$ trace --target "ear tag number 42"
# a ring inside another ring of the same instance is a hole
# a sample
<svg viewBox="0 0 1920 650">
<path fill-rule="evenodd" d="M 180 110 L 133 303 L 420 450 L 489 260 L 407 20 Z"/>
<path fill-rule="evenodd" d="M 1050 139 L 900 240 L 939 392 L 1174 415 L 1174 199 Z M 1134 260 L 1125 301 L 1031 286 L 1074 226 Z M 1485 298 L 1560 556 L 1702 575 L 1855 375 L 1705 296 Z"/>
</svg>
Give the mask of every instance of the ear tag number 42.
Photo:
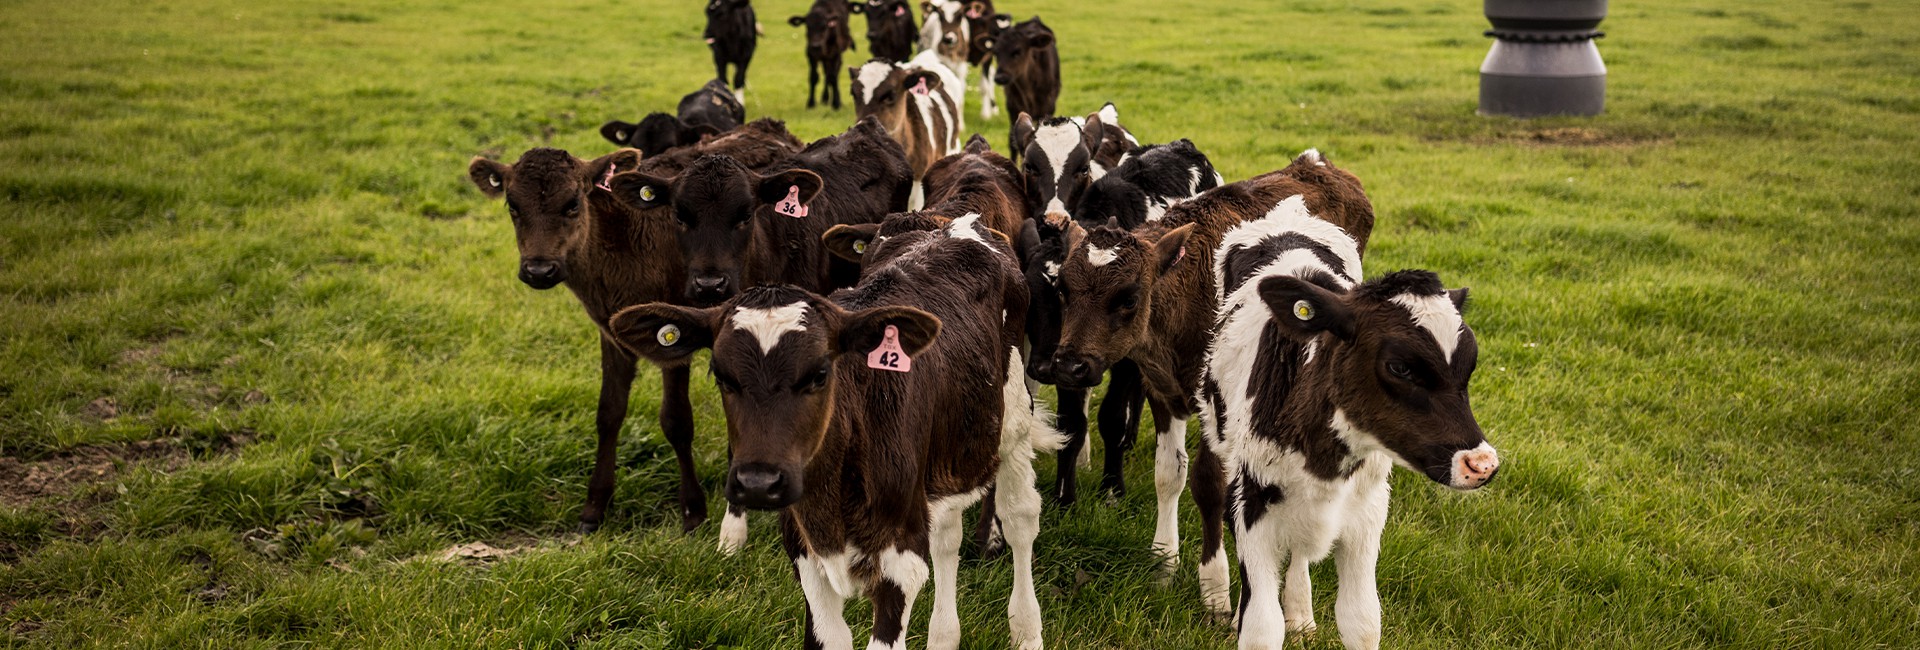
<svg viewBox="0 0 1920 650">
<path fill-rule="evenodd" d="M 899 342 L 897 326 L 888 325 L 885 330 L 883 340 L 880 345 L 867 355 L 867 363 L 870 368 L 904 373 L 911 371 L 911 359 L 904 351 Z"/>
<path fill-rule="evenodd" d="M 796 218 L 804 218 L 810 213 L 807 206 L 799 201 L 799 186 L 791 186 L 788 195 L 775 205 L 775 211 L 783 215 Z"/>
</svg>

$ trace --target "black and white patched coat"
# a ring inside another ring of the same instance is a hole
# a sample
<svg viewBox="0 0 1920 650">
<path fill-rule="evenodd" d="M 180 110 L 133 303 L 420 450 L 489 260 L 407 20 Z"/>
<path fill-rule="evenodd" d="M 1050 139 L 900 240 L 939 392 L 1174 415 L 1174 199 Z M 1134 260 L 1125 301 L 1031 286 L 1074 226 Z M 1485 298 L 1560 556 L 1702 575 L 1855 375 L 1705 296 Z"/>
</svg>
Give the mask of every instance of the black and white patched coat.
<svg viewBox="0 0 1920 650">
<path fill-rule="evenodd" d="M 1099 224 L 1115 218 L 1121 227 L 1132 230 L 1147 222 L 1160 220 L 1169 208 L 1225 183 L 1206 155 L 1197 149 L 1191 141 L 1184 138 L 1170 143 L 1140 147 L 1122 157 L 1118 165 L 1111 172 L 1097 173 L 1076 208 L 1075 219 L 1083 224 Z"/>
<path fill-rule="evenodd" d="M 1310 452 L 1270 437 L 1270 430 L 1285 423 L 1259 421 L 1265 411 L 1255 404 L 1274 384 L 1290 381 L 1296 369 L 1314 361 L 1315 344 L 1300 346 L 1278 332 L 1274 313 L 1257 292 L 1262 279 L 1279 275 L 1306 279 L 1340 292 L 1352 288 L 1363 277 L 1358 243 L 1341 228 L 1310 214 L 1301 195 L 1282 201 L 1262 219 L 1247 222 L 1226 233 L 1216 252 L 1214 273 L 1217 300 L 1216 337 L 1208 356 L 1198 401 L 1205 442 L 1226 461 L 1229 509 L 1243 576 L 1240 617 L 1241 647 L 1266 647 L 1261 640 L 1278 638 L 1283 615 L 1286 626 L 1299 631 L 1313 628 L 1307 565 L 1327 555 L 1336 540 L 1344 540 L 1340 576 L 1340 631 L 1378 640 L 1379 607 L 1373 584 L 1373 564 L 1387 510 L 1389 459 L 1370 457 L 1343 469 L 1345 479 L 1329 481 L 1308 468 Z M 1290 556 L 1283 607 L 1271 608 L 1266 604 L 1279 604 L 1279 564 Z M 1364 570 L 1348 570 L 1347 553 L 1366 560 Z M 1223 584 L 1217 592 L 1205 594 L 1208 598 L 1226 598 Z"/>
</svg>

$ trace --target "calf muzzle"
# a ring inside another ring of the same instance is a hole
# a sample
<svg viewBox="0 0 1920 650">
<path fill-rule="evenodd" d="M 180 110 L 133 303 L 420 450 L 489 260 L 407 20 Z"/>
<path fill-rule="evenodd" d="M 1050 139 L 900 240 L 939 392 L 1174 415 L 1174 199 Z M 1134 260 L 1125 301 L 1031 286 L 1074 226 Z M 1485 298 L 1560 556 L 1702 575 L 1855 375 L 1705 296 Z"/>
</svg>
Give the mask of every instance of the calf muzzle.
<svg viewBox="0 0 1920 650">
<path fill-rule="evenodd" d="M 1497 452 L 1494 448 L 1484 442 L 1477 447 L 1456 452 L 1452 460 L 1450 487 L 1461 490 L 1469 490 L 1476 489 L 1490 482 L 1499 469 L 1500 463 Z"/>
<path fill-rule="evenodd" d="M 1052 362 L 1052 373 L 1055 385 L 1073 388 L 1092 388 L 1100 382 L 1105 370 L 1105 365 L 1096 360 L 1083 355 L 1061 352 L 1054 355 Z"/>
<path fill-rule="evenodd" d="M 711 305 L 723 302 L 732 296 L 731 284 L 725 276 L 698 276 L 690 280 L 688 290 L 688 298 L 701 305 Z"/>
<path fill-rule="evenodd" d="M 772 510 L 782 508 L 798 500 L 800 493 L 800 482 L 798 478 L 773 465 L 765 463 L 750 463 L 736 466 L 728 473 L 727 498 L 732 503 L 749 509 Z"/>
<path fill-rule="evenodd" d="M 518 276 L 521 281 L 534 289 L 541 290 L 552 288 L 566 279 L 565 267 L 556 261 L 535 259 L 536 260 L 523 260 L 519 270 Z"/>
</svg>

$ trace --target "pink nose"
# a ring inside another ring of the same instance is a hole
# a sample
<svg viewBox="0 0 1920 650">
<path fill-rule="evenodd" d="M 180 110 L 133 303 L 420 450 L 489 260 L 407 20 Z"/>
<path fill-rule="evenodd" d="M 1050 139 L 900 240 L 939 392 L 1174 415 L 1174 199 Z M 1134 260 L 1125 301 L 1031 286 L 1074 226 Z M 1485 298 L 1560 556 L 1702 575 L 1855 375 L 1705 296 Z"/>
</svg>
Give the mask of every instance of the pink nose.
<svg viewBox="0 0 1920 650">
<path fill-rule="evenodd" d="M 1481 447 L 1461 452 L 1457 457 L 1455 470 L 1457 478 L 1455 487 L 1463 489 L 1471 489 L 1479 487 L 1489 481 L 1498 470 L 1499 462 L 1497 452 L 1489 446 L 1483 444 Z"/>
</svg>

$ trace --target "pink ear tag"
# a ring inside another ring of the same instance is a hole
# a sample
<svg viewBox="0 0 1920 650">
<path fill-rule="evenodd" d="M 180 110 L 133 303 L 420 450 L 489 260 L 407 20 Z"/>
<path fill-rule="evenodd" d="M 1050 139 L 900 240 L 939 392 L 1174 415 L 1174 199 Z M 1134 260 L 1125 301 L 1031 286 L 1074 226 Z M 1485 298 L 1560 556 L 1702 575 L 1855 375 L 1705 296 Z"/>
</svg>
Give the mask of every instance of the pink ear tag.
<svg viewBox="0 0 1920 650">
<path fill-rule="evenodd" d="M 973 19 L 977 19 L 981 17 L 979 9 L 976 5 L 975 7 L 970 7 L 966 14 L 968 18 Z"/>
<path fill-rule="evenodd" d="M 896 7 L 895 12 L 895 16 L 902 16 L 906 15 L 907 10 L 905 6 L 901 5 Z"/>
<path fill-rule="evenodd" d="M 790 187 L 789 194 L 775 205 L 775 211 L 783 215 L 796 218 L 808 217 L 809 211 L 808 207 L 799 201 L 799 189 L 796 185 Z"/>
<path fill-rule="evenodd" d="M 611 178 L 615 175 L 617 165 L 613 164 L 609 164 L 605 174 L 596 185 L 597 188 L 611 192 L 610 183 Z"/>
<path fill-rule="evenodd" d="M 912 363 L 900 345 L 896 326 L 888 325 L 885 330 L 883 340 L 880 345 L 867 355 L 867 365 L 871 368 L 905 373 L 910 371 Z"/>
<path fill-rule="evenodd" d="M 926 83 L 926 79 L 924 76 L 919 78 L 915 86 L 910 91 L 914 94 L 924 96 L 929 93 Z"/>
</svg>

